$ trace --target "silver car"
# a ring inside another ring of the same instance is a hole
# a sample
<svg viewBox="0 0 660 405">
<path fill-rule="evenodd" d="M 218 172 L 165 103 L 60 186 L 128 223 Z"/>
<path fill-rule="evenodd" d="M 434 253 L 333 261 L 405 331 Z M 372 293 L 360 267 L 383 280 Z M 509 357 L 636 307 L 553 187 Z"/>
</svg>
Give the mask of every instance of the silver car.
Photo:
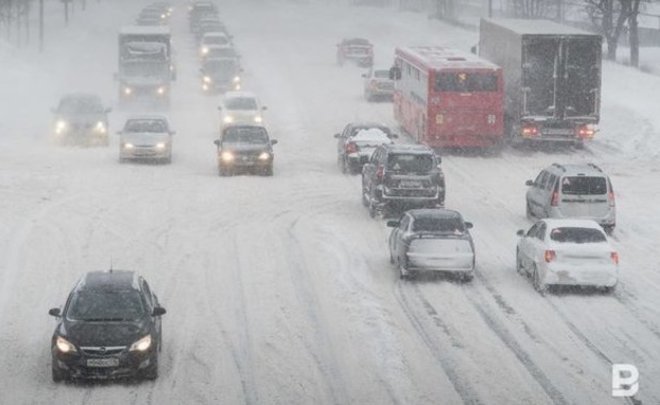
<svg viewBox="0 0 660 405">
<path fill-rule="evenodd" d="M 469 281 L 473 279 L 475 268 L 475 253 L 474 244 L 469 231 L 473 226 L 471 222 L 466 222 L 458 211 L 446 209 L 416 209 L 405 212 L 398 221 L 388 221 L 387 225 L 393 228 L 389 238 L 390 262 L 397 265 L 401 278 L 409 278 L 417 272 L 426 271 L 434 271 L 458 274 L 463 281 Z"/>
<path fill-rule="evenodd" d="M 164 163 L 171 163 L 172 155 L 172 136 L 176 133 L 171 130 L 167 118 L 160 116 L 134 116 L 127 120 L 122 130 L 117 133 L 120 135 L 119 154 L 119 159 L 122 164 L 127 160 L 143 160 L 156 161 Z"/>
<path fill-rule="evenodd" d="M 569 218 L 590 219 L 596 221 L 609 233 L 613 231 L 616 221 L 615 208 L 615 197 L 610 179 L 599 167 L 591 163 L 578 165 L 574 164 L 559 164 L 555 163 L 541 171 L 535 180 L 529 180 L 525 183 L 529 188 L 526 194 L 526 213 L 529 218 Z"/>
<path fill-rule="evenodd" d="M 394 93 L 394 81 L 390 77 L 388 69 L 373 69 L 361 76 L 364 78 L 364 96 L 367 101 L 373 101 L 378 98 L 383 99 L 391 100 Z"/>
</svg>

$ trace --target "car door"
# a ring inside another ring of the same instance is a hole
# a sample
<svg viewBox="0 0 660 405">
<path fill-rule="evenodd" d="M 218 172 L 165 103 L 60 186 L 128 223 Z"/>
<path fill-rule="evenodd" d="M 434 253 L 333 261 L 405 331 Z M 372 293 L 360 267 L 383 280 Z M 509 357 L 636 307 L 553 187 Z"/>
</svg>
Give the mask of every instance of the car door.
<svg viewBox="0 0 660 405">
<path fill-rule="evenodd" d="M 531 269 L 539 266 L 544 259 L 545 249 L 545 243 L 544 239 L 547 226 L 545 222 L 541 222 L 538 227 L 532 238 L 530 238 L 530 262 L 531 266 L 529 268 Z"/>
<path fill-rule="evenodd" d="M 528 270 L 531 269 L 533 261 L 533 240 L 540 226 L 541 222 L 537 222 L 530 228 L 522 238 L 520 242 L 519 254 L 523 267 Z"/>
<path fill-rule="evenodd" d="M 148 301 L 149 309 L 148 309 L 150 313 L 153 313 L 154 308 L 160 306 L 158 300 L 157 296 L 152 292 L 146 280 L 142 279 L 141 284 L 142 282 L 142 289 L 147 300 Z M 160 339 L 162 325 L 161 324 L 161 316 L 152 316 L 152 321 L 154 325 L 154 329 L 158 332 L 159 338 Z"/>
<path fill-rule="evenodd" d="M 396 232 L 396 235 L 393 241 L 394 244 L 393 249 L 394 252 L 393 257 L 405 260 L 405 256 L 407 252 L 407 247 L 403 241 L 403 237 L 406 233 L 412 221 L 411 217 L 407 214 L 403 214 L 401 217 L 398 228 L 394 228 L 393 233 Z"/>
<path fill-rule="evenodd" d="M 339 156 L 343 158 L 344 152 L 344 145 L 347 138 L 350 134 L 351 130 L 351 126 L 349 123 L 340 134 L 340 135 L 337 140 L 337 151 Z"/>
<path fill-rule="evenodd" d="M 544 185 L 545 181 L 547 181 L 548 174 L 544 169 L 537 177 L 534 181 L 532 186 L 529 189 L 527 194 L 530 207 L 533 214 L 538 217 L 542 217 L 544 212 L 543 205 L 542 200 L 543 202 L 542 192 Z"/>
<path fill-rule="evenodd" d="M 373 186 L 373 179 L 376 166 L 381 154 L 382 154 L 382 149 L 378 148 L 372 155 L 368 163 L 363 166 L 362 178 L 363 182 L 363 186 L 364 192 L 370 193 Z"/>
</svg>

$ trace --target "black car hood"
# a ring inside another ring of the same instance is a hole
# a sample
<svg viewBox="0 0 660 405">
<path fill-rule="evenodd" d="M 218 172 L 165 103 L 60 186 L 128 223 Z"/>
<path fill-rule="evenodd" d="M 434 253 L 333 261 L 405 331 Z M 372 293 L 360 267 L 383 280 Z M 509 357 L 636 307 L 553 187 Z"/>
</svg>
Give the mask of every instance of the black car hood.
<svg viewBox="0 0 660 405">
<path fill-rule="evenodd" d="M 60 324 L 59 333 L 72 343 L 78 346 L 128 346 L 150 332 L 150 322 L 144 320 L 124 322 L 126 321 L 117 322 L 105 321 L 98 322 L 65 320 Z"/>
<path fill-rule="evenodd" d="M 223 150 L 230 151 L 238 153 L 247 153 L 268 152 L 272 151 L 269 144 L 260 144 L 238 143 L 225 143 L 221 146 Z"/>
</svg>

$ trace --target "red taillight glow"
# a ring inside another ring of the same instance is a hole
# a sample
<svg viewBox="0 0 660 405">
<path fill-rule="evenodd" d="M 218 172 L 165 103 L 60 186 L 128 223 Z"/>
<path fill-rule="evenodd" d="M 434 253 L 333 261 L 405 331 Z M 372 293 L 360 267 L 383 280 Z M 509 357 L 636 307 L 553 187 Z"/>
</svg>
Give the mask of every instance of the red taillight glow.
<svg viewBox="0 0 660 405">
<path fill-rule="evenodd" d="M 554 207 L 558 206 L 559 202 L 559 193 L 555 191 L 554 193 L 553 191 L 551 202 L 551 206 L 555 206 Z"/>
<path fill-rule="evenodd" d="M 357 146 L 354 142 L 350 142 L 348 144 L 347 142 L 345 149 L 347 154 L 348 153 L 353 153 L 357 152 Z"/>
<path fill-rule="evenodd" d="M 553 250 L 546 250 L 544 254 L 544 259 L 548 264 L 556 258 L 556 252 Z"/>
<path fill-rule="evenodd" d="M 614 263 L 618 265 L 619 263 L 619 256 L 617 252 L 611 252 L 611 258 Z"/>
<path fill-rule="evenodd" d="M 523 137 L 534 137 L 538 136 L 539 132 L 539 130 L 537 126 L 532 124 L 526 124 L 521 128 L 521 133 Z"/>
<path fill-rule="evenodd" d="M 594 137 L 595 133 L 593 126 L 589 125 L 581 125 L 576 128 L 576 136 L 582 139 L 591 139 Z"/>
<path fill-rule="evenodd" d="M 378 166 L 377 170 L 376 171 L 376 176 L 379 181 L 383 179 L 384 175 L 384 170 L 383 166 Z"/>
<path fill-rule="evenodd" d="M 608 200 L 610 207 L 614 207 L 615 205 L 615 197 L 613 192 L 609 192 L 611 193 L 608 193 Z"/>
</svg>

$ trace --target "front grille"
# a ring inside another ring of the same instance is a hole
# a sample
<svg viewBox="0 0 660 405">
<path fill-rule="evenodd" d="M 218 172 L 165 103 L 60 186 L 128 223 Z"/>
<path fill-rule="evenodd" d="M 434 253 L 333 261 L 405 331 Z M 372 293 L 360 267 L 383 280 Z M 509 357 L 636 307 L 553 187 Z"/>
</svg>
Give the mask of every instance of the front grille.
<svg viewBox="0 0 660 405">
<path fill-rule="evenodd" d="M 82 352 L 86 355 L 95 356 L 114 356 L 119 354 L 125 350 L 126 346 L 101 347 L 99 347 L 81 347 Z"/>
</svg>

